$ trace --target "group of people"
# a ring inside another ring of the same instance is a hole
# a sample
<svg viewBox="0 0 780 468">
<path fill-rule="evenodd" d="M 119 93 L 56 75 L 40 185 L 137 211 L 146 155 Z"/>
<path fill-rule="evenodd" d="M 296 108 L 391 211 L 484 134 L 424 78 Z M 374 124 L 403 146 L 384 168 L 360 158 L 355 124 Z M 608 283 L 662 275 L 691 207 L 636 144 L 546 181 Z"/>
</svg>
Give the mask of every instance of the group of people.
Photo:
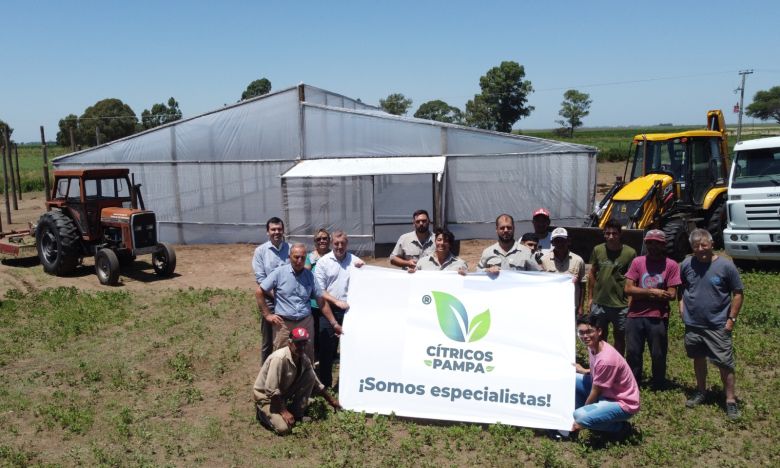
<svg viewBox="0 0 780 468">
<path fill-rule="evenodd" d="M 621 224 L 609 220 L 603 228 L 605 242 L 593 248 L 588 275 L 582 258 L 569 250 L 570 240 L 566 228 L 551 229 L 550 211 L 541 207 L 533 212 L 533 230 L 516 241 L 514 217 L 503 213 L 495 219 L 497 242 L 483 250 L 475 270 L 496 276 L 503 270 L 570 274 L 575 285 L 574 310 L 577 316 L 577 333 L 588 350 L 589 368 L 576 363 L 577 381 L 573 432 L 581 428 L 613 432 L 627 429 L 627 420 L 640 409 L 638 383 L 642 381 L 644 347 L 649 348 L 652 365 L 650 385 L 658 389 L 665 388 L 670 302 L 680 298 L 680 315 L 685 324 L 685 348 L 693 363 L 698 389 L 685 404 L 691 408 L 706 401 L 707 358 L 719 368 L 726 395 L 727 414 L 731 418 L 740 417 L 734 393 L 734 360 L 731 333 L 741 308 L 743 287 L 734 264 L 714 254 L 711 233 L 698 228 L 689 235 L 693 253 L 679 265 L 667 257 L 664 231 L 653 229 L 644 234 L 645 256 L 621 242 Z M 348 239 L 345 232 L 320 230 L 314 235 L 314 250 L 307 255 L 305 244 L 288 245 L 284 240 L 284 224 L 280 218 L 271 218 L 266 225 L 269 241 L 256 248 L 252 263 L 257 284 L 256 299 L 262 318 L 262 366 L 253 388 L 259 421 L 279 433 L 286 433 L 300 417 L 310 394 L 321 394 L 336 409 L 340 403 L 328 393 L 343 320 L 348 310 L 349 269 L 362 267 L 364 261 L 347 251 Z M 419 270 L 455 271 L 464 276 L 468 271 L 467 263 L 453 254 L 454 234 L 445 228 L 431 229 L 430 217 L 424 209 L 413 212 L 413 231 L 400 236 L 389 258 L 389 263 L 412 274 Z M 614 347 L 608 343 L 609 325 L 613 327 Z M 587 277 L 587 297 L 584 301 L 582 284 Z"/>
</svg>

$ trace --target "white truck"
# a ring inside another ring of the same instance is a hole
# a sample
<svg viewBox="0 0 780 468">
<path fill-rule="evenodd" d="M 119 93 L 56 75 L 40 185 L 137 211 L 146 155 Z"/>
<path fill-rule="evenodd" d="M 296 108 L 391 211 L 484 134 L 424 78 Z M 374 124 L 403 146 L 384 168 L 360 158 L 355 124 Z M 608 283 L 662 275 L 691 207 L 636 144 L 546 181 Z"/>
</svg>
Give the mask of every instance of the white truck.
<svg viewBox="0 0 780 468">
<path fill-rule="evenodd" d="M 746 265 L 753 261 L 780 261 L 780 137 L 771 137 L 738 142 L 735 146 L 728 190 L 727 213 L 728 222 L 724 234 L 724 242 L 726 253 L 732 257 L 736 264 Z"/>
</svg>

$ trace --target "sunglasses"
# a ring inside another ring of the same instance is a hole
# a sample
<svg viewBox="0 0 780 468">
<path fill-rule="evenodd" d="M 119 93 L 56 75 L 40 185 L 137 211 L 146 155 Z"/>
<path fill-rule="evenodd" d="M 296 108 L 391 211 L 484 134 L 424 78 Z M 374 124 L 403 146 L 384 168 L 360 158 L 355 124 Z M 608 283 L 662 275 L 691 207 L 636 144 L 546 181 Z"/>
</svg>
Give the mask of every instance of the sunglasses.
<svg viewBox="0 0 780 468">
<path fill-rule="evenodd" d="M 329 239 L 329 237 L 319 237 L 315 238 L 315 241 L 319 242 L 324 241 L 328 241 Z"/>
</svg>

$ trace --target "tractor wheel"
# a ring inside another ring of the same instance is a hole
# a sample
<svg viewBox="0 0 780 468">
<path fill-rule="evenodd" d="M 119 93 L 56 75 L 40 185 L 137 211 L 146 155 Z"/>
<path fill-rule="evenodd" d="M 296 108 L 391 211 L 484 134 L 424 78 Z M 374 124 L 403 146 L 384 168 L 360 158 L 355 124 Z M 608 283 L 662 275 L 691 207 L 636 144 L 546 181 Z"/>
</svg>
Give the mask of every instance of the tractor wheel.
<svg viewBox="0 0 780 468">
<path fill-rule="evenodd" d="M 156 275 L 163 277 L 169 277 L 173 275 L 176 265 L 176 255 L 174 249 L 169 245 L 165 243 L 158 243 L 158 250 L 152 255 L 152 262 Z"/>
<path fill-rule="evenodd" d="M 95 268 L 96 274 L 101 284 L 106 285 L 115 285 L 118 283 L 120 271 L 120 263 L 116 254 L 112 249 L 99 249 L 95 257 Z"/>
<path fill-rule="evenodd" d="M 666 240 L 666 253 L 668 257 L 678 262 L 683 260 L 687 254 L 691 251 L 687 234 L 684 223 L 678 220 L 673 220 L 663 226 L 663 230 Z"/>
<path fill-rule="evenodd" d="M 60 276 L 68 274 L 74 270 L 80 259 L 80 238 L 79 231 L 73 219 L 61 212 L 56 210 L 45 213 L 40 217 L 36 231 L 36 245 L 39 259 L 46 273 Z"/>
<path fill-rule="evenodd" d="M 711 208 L 709 217 L 707 220 L 706 228 L 712 236 L 713 240 L 713 247 L 716 249 L 724 249 L 724 243 L 723 230 L 725 229 L 727 221 L 726 209 L 726 205 L 722 197 Z"/>
</svg>

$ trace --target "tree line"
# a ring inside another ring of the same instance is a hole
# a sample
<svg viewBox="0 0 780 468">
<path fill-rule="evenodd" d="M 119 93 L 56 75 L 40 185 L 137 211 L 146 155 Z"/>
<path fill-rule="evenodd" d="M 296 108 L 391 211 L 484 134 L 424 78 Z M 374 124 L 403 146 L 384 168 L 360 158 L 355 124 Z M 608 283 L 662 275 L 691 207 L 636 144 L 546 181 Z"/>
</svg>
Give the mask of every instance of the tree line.
<svg viewBox="0 0 780 468">
<path fill-rule="evenodd" d="M 533 91 L 532 82 L 526 78 L 524 66 L 512 61 L 503 61 L 500 65 L 490 69 L 478 80 L 481 92 L 465 103 L 465 111 L 440 99 L 425 102 L 413 113 L 414 117 L 502 132 L 511 132 L 512 126 L 522 118 L 530 115 L 535 107 L 528 105 L 528 97 Z M 156 103 L 141 113 L 140 119 L 128 105 L 115 98 L 103 99 L 88 107 L 79 115 L 69 114 L 58 121 L 57 145 L 74 147 L 91 146 L 108 142 L 181 119 L 182 113 L 179 103 L 173 96 L 164 103 Z M 576 128 L 583 126 L 583 118 L 588 117 L 592 101 L 589 94 L 572 89 L 564 92 L 559 116 L 563 117 L 555 122 L 561 127 L 555 132 L 562 136 L 572 137 Z M 754 95 L 753 101 L 746 109 L 746 115 L 762 120 L 774 119 L 780 125 L 780 85 L 758 92 Z M 406 115 L 414 102 L 400 93 L 392 93 L 379 101 L 379 107 L 392 115 Z M 272 86 L 268 78 L 261 78 L 251 82 L 242 93 L 239 101 L 249 99 L 270 93 Z M 13 129 L 0 119 L 0 128 L 8 128 L 9 139 Z"/>
</svg>

